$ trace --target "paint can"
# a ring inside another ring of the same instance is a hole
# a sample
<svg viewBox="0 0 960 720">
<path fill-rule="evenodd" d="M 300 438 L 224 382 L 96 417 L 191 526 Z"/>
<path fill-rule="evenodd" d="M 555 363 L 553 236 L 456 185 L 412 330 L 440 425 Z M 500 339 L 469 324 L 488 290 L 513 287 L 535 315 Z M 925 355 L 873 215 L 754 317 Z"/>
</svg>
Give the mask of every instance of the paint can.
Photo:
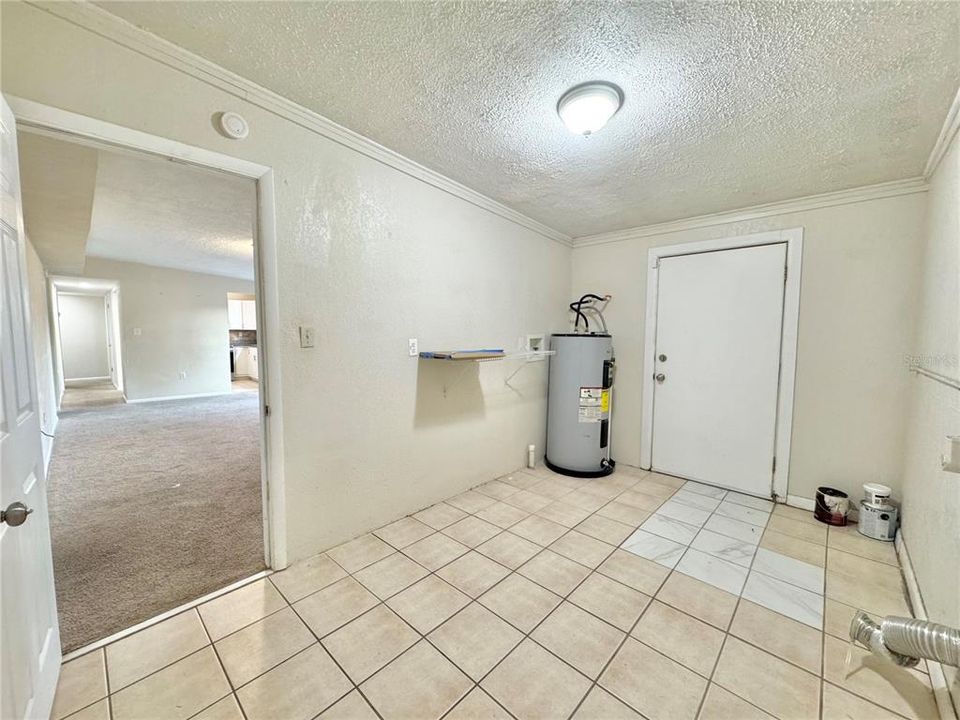
<svg viewBox="0 0 960 720">
<path fill-rule="evenodd" d="M 816 519 L 827 524 L 839 526 L 846 526 L 848 521 L 849 497 L 845 492 L 832 488 L 822 486 L 817 489 L 814 514 Z"/>
<path fill-rule="evenodd" d="M 895 540 L 898 518 L 898 509 L 894 506 L 872 506 L 865 501 L 861 501 L 858 522 L 858 531 L 865 536 L 885 542 L 891 542 Z"/>
<path fill-rule="evenodd" d="M 859 504 L 858 531 L 863 535 L 870 538 L 886 542 L 894 542 L 898 523 L 898 508 L 890 502 L 891 491 L 889 487 L 874 483 L 867 483 L 863 487 L 865 497 Z"/>
</svg>

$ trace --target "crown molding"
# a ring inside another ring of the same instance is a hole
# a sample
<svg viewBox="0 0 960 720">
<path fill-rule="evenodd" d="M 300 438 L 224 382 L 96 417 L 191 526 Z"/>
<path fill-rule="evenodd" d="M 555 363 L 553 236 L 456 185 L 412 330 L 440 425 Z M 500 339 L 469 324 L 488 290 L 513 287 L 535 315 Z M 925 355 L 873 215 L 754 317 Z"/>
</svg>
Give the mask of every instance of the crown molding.
<svg viewBox="0 0 960 720">
<path fill-rule="evenodd" d="M 924 171 L 924 178 L 929 179 L 936 170 L 947 151 L 951 142 L 960 128 L 960 87 L 949 108 L 939 135 L 928 158 Z"/>
<path fill-rule="evenodd" d="M 382 145 L 280 95 L 172 43 L 150 33 L 88 2 L 71 1 L 46 3 L 27 2 L 32 6 L 216 88 L 246 102 L 285 119 L 379 162 L 568 247 L 572 245 L 571 237 L 523 214 L 485 195 L 422 165 Z"/>
<path fill-rule="evenodd" d="M 815 195 L 728 211 L 610 232 L 574 238 L 573 243 L 574 248 L 620 242 L 695 229 L 823 208 L 923 192 L 929 188 L 924 178 L 916 177 L 834 192 Z"/>
</svg>

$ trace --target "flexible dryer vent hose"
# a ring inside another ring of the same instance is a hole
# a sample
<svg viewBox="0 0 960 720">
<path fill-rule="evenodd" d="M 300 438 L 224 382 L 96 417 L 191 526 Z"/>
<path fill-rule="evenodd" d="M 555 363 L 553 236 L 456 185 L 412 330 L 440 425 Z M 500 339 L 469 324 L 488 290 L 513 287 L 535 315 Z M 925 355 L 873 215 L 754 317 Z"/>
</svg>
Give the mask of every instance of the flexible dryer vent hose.
<svg viewBox="0 0 960 720">
<path fill-rule="evenodd" d="M 908 618 L 889 616 L 877 623 L 862 611 L 858 611 L 851 622 L 850 637 L 876 654 L 883 656 L 900 666 L 911 667 L 917 664 L 920 658 L 928 659 L 947 665 L 960 667 L 960 630 L 932 622 Z"/>
</svg>

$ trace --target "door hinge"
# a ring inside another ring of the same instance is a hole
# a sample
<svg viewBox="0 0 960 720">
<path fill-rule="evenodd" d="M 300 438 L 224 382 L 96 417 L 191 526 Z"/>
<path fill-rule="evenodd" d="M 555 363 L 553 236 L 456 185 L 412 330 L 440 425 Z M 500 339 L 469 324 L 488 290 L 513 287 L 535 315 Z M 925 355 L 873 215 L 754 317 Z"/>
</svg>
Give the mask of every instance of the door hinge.
<svg viewBox="0 0 960 720">
<path fill-rule="evenodd" d="M 264 415 L 269 417 L 270 413 L 270 407 L 267 403 L 264 406 Z"/>
<path fill-rule="evenodd" d="M 786 282 L 788 275 L 788 266 L 785 266 L 784 269 L 784 273 L 783 278 L 784 276 L 784 281 Z"/>
<path fill-rule="evenodd" d="M 776 473 L 776 456 L 773 457 L 772 466 L 772 472 Z"/>
</svg>

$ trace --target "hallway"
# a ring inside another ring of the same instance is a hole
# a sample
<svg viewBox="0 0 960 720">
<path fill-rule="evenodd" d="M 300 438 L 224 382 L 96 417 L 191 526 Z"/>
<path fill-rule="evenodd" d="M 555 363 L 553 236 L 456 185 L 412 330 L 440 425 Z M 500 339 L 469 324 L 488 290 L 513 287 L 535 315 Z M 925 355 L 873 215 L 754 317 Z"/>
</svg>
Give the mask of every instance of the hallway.
<svg viewBox="0 0 960 720">
<path fill-rule="evenodd" d="M 59 413 L 64 414 L 70 412 L 126 403 L 122 392 L 116 388 L 112 381 L 108 379 L 97 379 L 84 381 L 67 381 L 70 383 L 65 387 Z"/>
</svg>

